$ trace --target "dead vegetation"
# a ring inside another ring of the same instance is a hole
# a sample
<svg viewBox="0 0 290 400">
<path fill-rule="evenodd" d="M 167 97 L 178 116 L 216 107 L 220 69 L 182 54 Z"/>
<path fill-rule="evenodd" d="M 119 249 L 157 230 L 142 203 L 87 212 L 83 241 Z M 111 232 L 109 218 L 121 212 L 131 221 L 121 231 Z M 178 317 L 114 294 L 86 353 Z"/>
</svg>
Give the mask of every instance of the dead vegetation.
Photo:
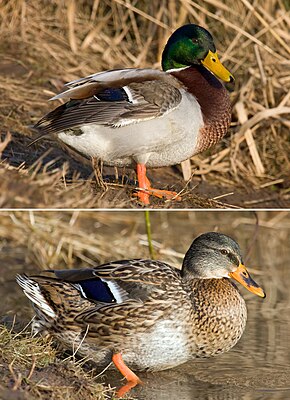
<svg viewBox="0 0 290 400">
<path fill-rule="evenodd" d="M 106 193 L 96 187 L 92 171 L 81 180 L 83 165 L 72 161 L 53 142 L 54 151 L 33 168 L 38 157 L 52 148 L 51 142 L 45 140 L 27 149 L 28 138 L 31 134 L 27 126 L 35 122 L 56 105 L 47 103 L 47 99 L 60 90 L 65 82 L 105 69 L 132 67 L 151 67 L 158 68 L 161 51 L 168 36 L 176 27 L 189 22 L 197 23 L 209 29 L 215 38 L 218 50 L 222 60 L 236 77 L 236 88 L 232 94 L 233 108 L 233 120 L 231 129 L 225 139 L 213 149 L 195 157 L 183 166 L 184 176 L 189 177 L 194 174 L 193 185 L 185 185 L 180 172 L 172 172 L 160 180 L 161 185 L 176 186 L 179 191 L 185 188 L 182 205 L 157 202 L 155 207 L 223 207 L 221 205 L 196 199 L 191 193 L 201 193 L 211 198 L 227 195 L 225 202 L 246 207 L 289 207 L 289 170 L 290 166 L 289 117 L 290 106 L 289 87 L 289 34 L 290 16 L 288 2 L 281 0 L 229 1 L 197 1 L 187 0 L 154 2 L 113 0 L 88 2 L 84 1 L 27 1 L 13 0 L 1 2 L 0 9 L 1 60 L 0 67 L 1 106 L 0 111 L 2 143 L 7 132 L 11 132 L 13 140 L 4 150 L 0 166 L 1 174 L 6 177 L 1 182 L 2 207 L 58 207 L 62 203 L 67 207 L 138 207 L 136 199 L 132 199 L 132 186 L 118 182 L 106 185 Z M 54 152 L 58 151 L 58 162 L 53 162 L 56 156 Z M 18 188 L 26 187 L 28 195 Z M 14 200 L 21 194 L 21 201 Z M 122 175 L 129 172 L 118 171 Z"/>
<path fill-rule="evenodd" d="M 42 399 L 57 400 L 61 399 L 68 400 L 83 398 L 90 400 L 103 400 L 113 398 L 113 390 L 105 389 L 103 385 L 95 382 L 92 372 L 86 372 L 82 366 L 82 361 L 76 361 L 71 357 L 61 360 L 56 357 L 56 350 L 52 345 L 51 341 L 38 337 L 32 337 L 28 329 L 17 333 L 0 324 L 0 364 L 1 378 L 0 389 L 0 399 L 6 399 L 15 398 L 23 400 L 34 399 Z"/>
<path fill-rule="evenodd" d="M 13 275 L 6 277 L 14 280 L 16 274 L 28 268 L 28 271 L 43 270 L 51 268 L 69 268 L 92 267 L 112 260 L 150 257 L 145 225 L 145 213 L 120 211 L 115 212 L 101 211 L 97 212 L 89 211 L 31 211 L 1 211 L 0 237 L 2 249 L 7 245 L 11 250 L 11 257 L 16 259 L 21 258 L 18 266 Z M 275 249 L 279 247 L 279 241 L 286 242 L 290 227 L 289 211 L 260 211 L 256 213 L 249 211 L 222 212 L 208 211 L 205 218 L 205 213 L 190 211 L 173 212 L 150 212 L 153 240 L 153 245 L 156 259 L 161 259 L 177 267 L 181 265 L 182 259 L 191 242 L 192 238 L 207 231 L 219 231 L 234 237 L 239 243 L 247 260 L 254 246 L 257 234 L 262 235 L 267 232 L 270 241 L 275 244 Z M 6 253 L 2 250 L 1 264 L 11 264 L 3 258 Z M 2 272 L 6 267 L 1 268 Z"/>
</svg>

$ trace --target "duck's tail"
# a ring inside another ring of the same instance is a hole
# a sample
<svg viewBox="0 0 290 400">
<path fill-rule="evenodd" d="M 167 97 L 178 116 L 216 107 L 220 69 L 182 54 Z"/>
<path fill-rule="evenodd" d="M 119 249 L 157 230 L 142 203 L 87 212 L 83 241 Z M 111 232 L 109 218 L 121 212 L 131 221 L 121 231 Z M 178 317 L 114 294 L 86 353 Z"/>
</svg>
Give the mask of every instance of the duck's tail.
<svg viewBox="0 0 290 400">
<path fill-rule="evenodd" d="M 42 275 L 28 276 L 24 274 L 17 275 L 16 280 L 23 290 L 24 294 L 30 299 L 37 315 L 37 319 L 40 325 L 42 324 L 44 328 L 50 329 L 48 328 L 56 329 L 59 324 L 64 328 L 71 324 L 79 314 L 88 310 L 96 307 L 95 304 L 82 297 L 82 292 L 77 284 L 65 281 L 55 276 L 54 271 L 46 271 L 47 275 Z"/>
<path fill-rule="evenodd" d="M 52 319 L 56 319 L 56 314 L 52 307 L 49 303 L 48 300 L 40 286 L 33 278 L 31 278 L 24 274 L 16 276 L 16 282 L 20 285 L 23 290 L 24 294 L 31 300 L 35 308 L 40 310 L 47 318 Z"/>
<path fill-rule="evenodd" d="M 57 316 L 52 304 L 49 300 L 49 296 L 42 289 L 38 282 L 24 274 L 16 276 L 16 282 L 20 285 L 23 290 L 24 294 L 31 300 L 34 309 L 36 313 L 36 316 L 33 321 L 32 326 L 32 331 L 34 335 L 41 333 L 41 334 L 45 336 L 49 336 L 49 331 L 51 326 L 55 323 Z"/>
</svg>

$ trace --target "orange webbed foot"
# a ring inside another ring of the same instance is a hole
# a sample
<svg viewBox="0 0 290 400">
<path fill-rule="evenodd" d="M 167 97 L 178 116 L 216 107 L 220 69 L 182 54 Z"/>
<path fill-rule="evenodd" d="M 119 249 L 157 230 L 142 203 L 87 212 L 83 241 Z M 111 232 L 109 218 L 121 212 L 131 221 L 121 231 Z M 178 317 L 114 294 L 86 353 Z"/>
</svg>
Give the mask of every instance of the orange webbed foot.
<svg viewBox="0 0 290 400">
<path fill-rule="evenodd" d="M 112 360 L 116 367 L 126 379 L 127 383 L 120 388 L 117 392 L 117 397 L 122 397 L 138 384 L 142 384 L 142 382 L 138 376 L 124 363 L 121 353 L 117 353 L 113 355 Z"/>
<path fill-rule="evenodd" d="M 149 180 L 146 175 L 146 166 L 143 164 L 137 164 L 137 175 L 139 186 L 139 190 L 137 194 L 137 195 L 139 199 L 143 204 L 148 205 L 150 204 L 149 196 L 152 195 L 159 198 L 165 198 L 169 200 L 174 200 L 181 201 L 181 197 L 175 192 L 171 191 L 152 188 Z"/>
<path fill-rule="evenodd" d="M 181 201 L 181 196 L 178 195 L 177 192 L 165 190 L 152 188 L 151 187 L 147 189 L 149 193 L 150 194 L 155 196 L 159 198 L 165 198 L 168 200 L 174 200 Z"/>
</svg>

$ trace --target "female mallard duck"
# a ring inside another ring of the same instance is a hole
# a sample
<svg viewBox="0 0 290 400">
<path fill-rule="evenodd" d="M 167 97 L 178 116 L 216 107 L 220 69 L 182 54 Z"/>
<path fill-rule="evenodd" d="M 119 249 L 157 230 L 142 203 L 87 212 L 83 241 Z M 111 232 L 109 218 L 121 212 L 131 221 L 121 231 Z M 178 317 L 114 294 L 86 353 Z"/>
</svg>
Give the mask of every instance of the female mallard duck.
<svg viewBox="0 0 290 400">
<path fill-rule="evenodd" d="M 45 275 L 33 276 L 19 275 L 16 279 L 26 295 L 33 303 L 37 315 L 33 330 L 47 332 L 68 347 L 78 348 L 81 355 L 90 357 L 101 367 L 108 365 L 112 360 L 121 373 L 127 378 L 128 382 L 119 392 L 120 396 L 140 382 L 139 378 L 129 369 L 158 371 L 168 369 L 195 358 L 210 357 L 227 351 L 235 345 L 244 331 L 247 315 L 245 302 L 235 285 L 229 278 L 234 279 L 258 296 L 265 297 L 264 291 L 252 279 L 243 264 L 239 246 L 232 238 L 219 233 L 212 232 L 203 234 L 195 239 L 184 257 L 182 269 L 178 270 L 161 261 L 141 259 L 116 261 L 90 269 L 47 271 Z"/>
<path fill-rule="evenodd" d="M 180 27 L 172 34 L 165 47 L 162 56 L 162 71 L 150 69 L 128 69 L 107 71 L 99 73 L 68 83 L 69 89 L 51 99 L 64 99 L 68 101 L 45 116 L 33 127 L 40 132 L 36 140 L 46 135 L 54 134 L 68 146 L 89 158 L 94 157 L 111 166 L 137 166 L 137 173 L 139 188 L 138 197 L 145 204 L 149 204 L 149 195 L 172 197 L 177 193 L 153 189 L 146 175 L 146 168 L 168 166 L 179 163 L 217 143 L 225 134 L 229 126 L 231 118 L 231 109 L 229 97 L 225 88 L 216 77 L 226 82 L 234 82 L 233 76 L 219 61 L 213 39 L 209 32 L 200 26 L 191 24 Z"/>
</svg>

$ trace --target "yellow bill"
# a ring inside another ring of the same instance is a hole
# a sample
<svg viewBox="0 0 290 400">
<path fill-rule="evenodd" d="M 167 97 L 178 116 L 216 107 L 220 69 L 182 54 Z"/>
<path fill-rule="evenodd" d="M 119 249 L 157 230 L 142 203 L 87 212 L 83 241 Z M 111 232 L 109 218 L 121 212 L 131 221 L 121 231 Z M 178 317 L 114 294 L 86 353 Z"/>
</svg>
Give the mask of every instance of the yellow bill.
<svg viewBox="0 0 290 400">
<path fill-rule="evenodd" d="M 217 52 L 213 53 L 210 49 L 207 55 L 204 60 L 200 62 L 211 72 L 217 77 L 222 80 L 226 82 L 233 82 L 234 78 L 232 74 L 227 70 L 219 60 L 217 53 Z"/>
<path fill-rule="evenodd" d="M 234 279 L 241 284 L 247 289 L 251 292 L 263 298 L 267 297 L 264 291 L 250 276 L 246 268 L 243 264 L 240 264 L 238 268 L 234 271 L 229 273 L 229 276 Z"/>
</svg>

